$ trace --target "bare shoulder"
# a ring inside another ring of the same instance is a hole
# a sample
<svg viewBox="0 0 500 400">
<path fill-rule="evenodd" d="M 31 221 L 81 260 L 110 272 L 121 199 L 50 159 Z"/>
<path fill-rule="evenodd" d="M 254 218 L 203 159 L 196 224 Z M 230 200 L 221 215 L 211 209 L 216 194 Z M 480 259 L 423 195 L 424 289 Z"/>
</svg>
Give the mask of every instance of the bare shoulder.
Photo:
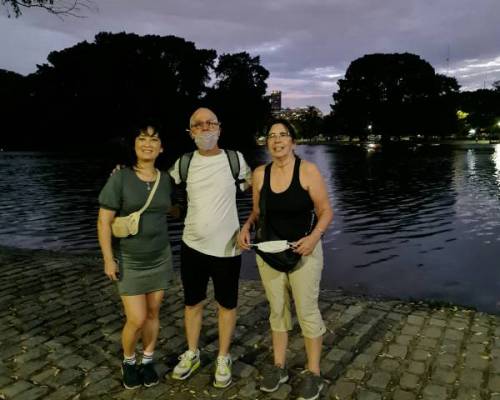
<svg viewBox="0 0 500 400">
<path fill-rule="evenodd" d="M 303 174 L 307 176 L 316 176 L 316 175 L 320 174 L 319 170 L 315 163 L 305 160 L 301 159 L 300 169 L 301 175 Z"/>
<path fill-rule="evenodd" d="M 253 172 L 252 181 L 253 186 L 259 188 L 262 186 L 265 170 L 265 165 L 261 165 L 261 166 L 256 167 Z"/>
</svg>

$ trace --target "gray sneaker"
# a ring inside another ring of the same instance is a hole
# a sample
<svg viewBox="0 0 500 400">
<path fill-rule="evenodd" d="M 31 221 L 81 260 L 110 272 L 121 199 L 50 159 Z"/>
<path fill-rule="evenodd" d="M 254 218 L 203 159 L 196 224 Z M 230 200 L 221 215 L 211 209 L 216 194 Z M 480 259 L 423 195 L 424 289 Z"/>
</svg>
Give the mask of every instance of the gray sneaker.
<svg viewBox="0 0 500 400">
<path fill-rule="evenodd" d="M 287 370 L 274 365 L 270 366 L 266 366 L 263 370 L 262 374 L 263 380 L 260 386 L 260 390 L 269 393 L 274 392 L 279 389 L 280 384 L 287 382 L 289 378 Z"/>
<path fill-rule="evenodd" d="M 216 368 L 214 377 L 213 386 L 217 388 L 224 388 L 230 385 L 232 380 L 232 360 L 229 354 L 225 356 L 218 356 L 216 362 Z"/>
<path fill-rule="evenodd" d="M 302 373 L 303 376 L 301 384 L 298 391 L 298 395 L 297 400 L 315 400 L 319 398 L 320 391 L 322 390 L 324 384 L 322 377 L 317 375 L 307 370 Z"/>
<path fill-rule="evenodd" d="M 198 349 L 195 352 L 188 350 L 182 354 L 179 358 L 179 363 L 175 367 L 172 373 L 172 378 L 178 380 L 182 380 L 186 379 L 195 371 L 199 368 L 200 364 L 200 353 Z"/>
</svg>

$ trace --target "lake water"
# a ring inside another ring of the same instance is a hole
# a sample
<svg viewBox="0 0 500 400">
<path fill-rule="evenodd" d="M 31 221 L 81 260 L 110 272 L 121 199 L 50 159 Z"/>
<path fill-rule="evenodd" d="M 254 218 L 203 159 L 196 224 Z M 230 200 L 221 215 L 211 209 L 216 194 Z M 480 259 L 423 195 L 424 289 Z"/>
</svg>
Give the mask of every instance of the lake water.
<svg viewBox="0 0 500 400">
<path fill-rule="evenodd" d="M 500 255 L 500 145 L 451 145 L 370 149 L 363 146 L 321 145 L 312 146 L 302 145 L 297 148 L 298 155 L 317 164 L 325 177 L 335 213 L 334 221 L 324 238 L 325 262 L 322 285 L 331 288 L 341 287 L 349 292 L 409 299 L 427 299 L 469 305 L 485 311 L 500 313 L 500 271 L 498 259 Z M 0 244 L 18 247 L 48 249 L 79 253 L 96 252 L 98 248 L 95 230 L 97 210 L 96 198 L 111 168 L 110 163 L 96 158 L 56 154 L 0 152 Z M 257 279 L 253 253 L 244 255 L 243 278 Z M 238 198 L 241 218 L 245 218 L 251 207 L 249 195 Z M 182 226 L 177 222 L 170 225 L 175 251 L 178 247 Z M 259 149 L 255 155 L 257 161 L 266 161 L 265 149 Z"/>
</svg>

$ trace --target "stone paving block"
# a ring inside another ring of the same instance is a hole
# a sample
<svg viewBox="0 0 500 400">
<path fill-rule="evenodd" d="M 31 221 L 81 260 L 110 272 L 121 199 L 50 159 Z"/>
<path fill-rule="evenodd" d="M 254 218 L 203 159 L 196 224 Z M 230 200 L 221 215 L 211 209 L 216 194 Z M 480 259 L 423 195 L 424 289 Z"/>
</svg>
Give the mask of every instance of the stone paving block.
<svg viewBox="0 0 500 400">
<path fill-rule="evenodd" d="M 423 388 L 423 399 L 442 400 L 446 400 L 447 396 L 447 391 L 445 387 L 443 386 L 433 384 L 429 384 Z"/>
<path fill-rule="evenodd" d="M 406 335 L 398 335 L 396 338 L 396 342 L 397 344 L 406 346 L 410 344 L 415 337 L 414 336 Z"/>
<path fill-rule="evenodd" d="M 453 371 L 451 370 L 439 369 L 440 368 L 436 369 L 432 375 L 432 380 L 436 382 L 437 383 L 447 384 L 449 385 L 454 383 L 457 378 L 457 374 Z"/>
<path fill-rule="evenodd" d="M 445 331 L 444 338 L 449 340 L 458 341 L 462 341 L 464 337 L 464 335 L 463 331 L 461 331 L 453 329 L 446 329 Z"/>
<path fill-rule="evenodd" d="M 333 400 L 348 400 L 352 399 L 354 394 L 356 390 L 356 383 L 343 380 L 339 380 L 329 391 L 329 398 Z"/>
<path fill-rule="evenodd" d="M 70 354 L 56 361 L 56 364 L 61 368 L 72 368 L 77 366 L 85 360 L 80 356 L 76 354 Z"/>
<path fill-rule="evenodd" d="M 372 343 L 365 349 L 364 353 L 372 355 L 376 355 L 379 354 L 382 349 L 383 349 L 384 345 L 382 342 L 377 341 Z"/>
<path fill-rule="evenodd" d="M 485 371 L 488 367 L 488 359 L 480 355 L 472 353 L 467 353 L 465 359 L 465 367 L 482 371 Z"/>
<path fill-rule="evenodd" d="M 411 356 L 413 360 L 418 361 L 427 361 L 431 356 L 432 358 L 432 354 L 426 350 L 416 349 L 412 354 Z"/>
<path fill-rule="evenodd" d="M 460 353 L 461 349 L 461 347 L 460 342 L 452 341 L 453 340 L 444 339 L 441 344 L 441 351 L 442 351 L 449 354 L 456 354 Z"/>
<path fill-rule="evenodd" d="M 422 333 L 422 335 L 428 338 L 432 338 L 437 339 L 441 337 L 443 331 L 441 328 L 437 327 L 427 327 L 429 328 L 424 329 Z"/>
<path fill-rule="evenodd" d="M 388 372 L 392 372 L 397 371 L 400 367 L 400 362 L 396 361 L 398 360 L 390 359 L 385 359 L 380 362 L 380 368 L 383 370 Z"/>
<path fill-rule="evenodd" d="M 20 380 L 0 390 L 0 394 L 1 394 L 9 398 L 13 397 L 17 395 L 34 387 L 34 385 L 26 381 Z"/>
<path fill-rule="evenodd" d="M 357 356 L 352 363 L 353 367 L 364 369 L 368 367 L 374 362 L 376 356 L 363 353 Z"/>
<path fill-rule="evenodd" d="M 17 395 L 12 398 L 14 400 L 33 400 L 44 399 L 46 395 L 49 390 L 49 388 L 45 386 L 38 386 L 32 388 Z"/>
<path fill-rule="evenodd" d="M 449 368 L 453 368 L 457 366 L 458 362 L 458 357 L 454 355 L 450 354 L 442 354 L 437 357 L 435 362 L 438 367 Z"/>
<path fill-rule="evenodd" d="M 435 339 L 423 337 L 417 342 L 416 347 L 426 350 L 433 350 L 437 348 L 439 343 L 437 339 Z"/>
<path fill-rule="evenodd" d="M 260 392 L 256 384 L 256 382 L 252 381 L 250 381 L 239 390 L 239 395 L 244 398 L 257 398 Z"/>
<path fill-rule="evenodd" d="M 459 318 L 453 318 L 448 322 L 448 326 L 451 328 L 459 330 L 466 330 L 468 326 L 468 322 L 466 320 Z"/>
<path fill-rule="evenodd" d="M 391 375 L 389 373 L 385 372 L 378 372 L 378 371 L 373 373 L 370 379 L 367 383 L 368 386 L 374 389 L 381 390 L 385 390 L 389 384 L 389 383 L 391 379 Z"/>
<path fill-rule="evenodd" d="M 69 400 L 75 398 L 75 396 L 80 390 L 81 389 L 73 385 L 69 386 L 63 386 L 51 393 L 46 395 L 45 400 Z"/>
<path fill-rule="evenodd" d="M 408 350 L 407 346 L 393 344 L 389 346 L 388 355 L 392 357 L 397 358 L 403 359 L 406 357 Z"/>
<path fill-rule="evenodd" d="M 490 391 L 495 392 L 500 392 L 500 375 L 490 375 L 488 383 L 488 387 Z"/>
<path fill-rule="evenodd" d="M 456 400 L 481 400 L 481 392 L 478 390 L 460 387 L 457 389 L 457 393 Z"/>
<path fill-rule="evenodd" d="M 411 325 L 408 324 L 404 326 L 401 332 L 404 335 L 414 336 L 418 334 L 420 332 L 420 328 L 419 326 Z"/>
<path fill-rule="evenodd" d="M 478 389 L 482 386 L 484 377 L 484 373 L 481 371 L 464 368 L 461 372 L 460 385 L 467 388 L 471 388 Z"/>
<path fill-rule="evenodd" d="M 108 378 L 100 381 L 94 384 L 88 386 L 82 393 L 82 398 L 94 399 L 98 396 L 107 394 L 114 389 L 122 385 L 120 381 L 114 379 Z"/>
<path fill-rule="evenodd" d="M 409 373 L 404 372 L 399 381 L 399 386 L 403 389 L 414 390 L 418 388 L 420 384 L 420 380 L 419 376 Z"/>
<path fill-rule="evenodd" d="M 426 366 L 424 362 L 416 361 L 411 361 L 408 366 L 408 372 L 409 372 L 416 375 L 420 375 L 424 374 L 426 370 Z"/>
<path fill-rule="evenodd" d="M 284 384 L 280 386 L 280 387 L 277 391 L 271 394 L 270 398 L 274 400 L 284 400 L 288 399 L 292 389 L 290 385 L 286 384 Z"/>
<path fill-rule="evenodd" d="M 19 365 L 16 369 L 16 374 L 20 377 L 27 380 L 31 375 L 45 367 L 48 363 L 48 361 L 46 360 L 40 360 L 36 361 L 32 361 Z"/>
<path fill-rule="evenodd" d="M 500 358 L 494 358 L 490 363 L 490 368 L 491 372 L 496 374 L 500 373 Z"/>
<path fill-rule="evenodd" d="M 330 360 L 339 363 L 345 363 L 351 359 L 352 355 L 352 353 L 342 349 L 338 349 L 334 348 L 324 357 L 328 360 Z"/>
<path fill-rule="evenodd" d="M 448 323 L 444 320 L 443 319 L 431 318 L 428 322 L 429 325 L 434 326 L 441 327 L 445 327 L 447 324 Z"/>
<path fill-rule="evenodd" d="M 402 390 L 399 388 L 398 388 L 394 391 L 393 400 L 416 400 L 417 396 L 413 393 L 408 391 Z"/>
<path fill-rule="evenodd" d="M 245 379 L 250 377 L 252 375 L 256 375 L 257 373 L 257 369 L 251 365 L 242 362 L 238 360 L 234 362 L 232 370 L 233 376 L 234 376 Z"/>
<path fill-rule="evenodd" d="M 413 315 L 409 315 L 407 319 L 408 324 L 412 325 L 421 326 L 424 324 L 425 320 L 425 318 L 424 317 L 412 314 Z"/>
<path fill-rule="evenodd" d="M 359 369 L 349 368 L 346 372 L 345 377 L 346 375 L 346 378 L 354 381 L 359 382 L 365 377 L 365 371 Z"/>
<path fill-rule="evenodd" d="M 361 389 L 363 390 L 360 390 L 357 396 L 357 399 L 360 400 L 380 400 L 383 398 L 382 397 L 379 393 L 373 392 L 365 389 Z"/>
</svg>

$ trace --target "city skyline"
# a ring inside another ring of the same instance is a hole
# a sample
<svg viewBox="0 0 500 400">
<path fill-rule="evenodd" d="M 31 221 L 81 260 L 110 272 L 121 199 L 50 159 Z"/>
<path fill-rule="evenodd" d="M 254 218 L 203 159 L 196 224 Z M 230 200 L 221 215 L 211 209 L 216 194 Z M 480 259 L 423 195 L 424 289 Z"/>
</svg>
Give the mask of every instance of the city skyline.
<svg viewBox="0 0 500 400">
<path fill-rule="evenodd" d="M 263 66 L 269 70 L 268 92 L 275 90 L 282 91 L 282 107 L 303 107 L 313 104 L 326 114 L 330 111 L 331 97 L 350 62 L 366 54 L 408 52 L 416 54 L 432 64 L 437 72 L 456 77 L 463 90 L 473 90 L 484 87 L 489 88 L 495 80 L 500 80 L 500 40 L 500 24 L 496 21 L 500 11 L 500 2 L 493 0 L 478 0 L 473 7 L 467 0 L 442 0 L 435 2 L 407 1 L 403 4 L 396 0 L 374 3 L 366 0 L 340 1 L 308 0 L 277 0 L 248 3 L 241 0 L 197 1 L 183 2 L 171 0 L 134 2 L 129 0 L 102 0 L 89 10 L 84 10 L 84 18 L 66 17 L 62 19 L 41 10 L 26 9 L 20 18 L 8 18 L 6 8 L 2 7 L 0 17 L 0 36 L 1 68 L 24 74 L 34 72 L 37 64 L 45 63 L 47 55 L 54 50 L 62 50 L 84 40 L 91 41 L 99 31 L 132 32 L 139 34 L 175 35 L 194 42 L 198 48 L 215 49 L 219 54 L 246 51 L 253 56 L 259 55 Z"/>
</svg>

